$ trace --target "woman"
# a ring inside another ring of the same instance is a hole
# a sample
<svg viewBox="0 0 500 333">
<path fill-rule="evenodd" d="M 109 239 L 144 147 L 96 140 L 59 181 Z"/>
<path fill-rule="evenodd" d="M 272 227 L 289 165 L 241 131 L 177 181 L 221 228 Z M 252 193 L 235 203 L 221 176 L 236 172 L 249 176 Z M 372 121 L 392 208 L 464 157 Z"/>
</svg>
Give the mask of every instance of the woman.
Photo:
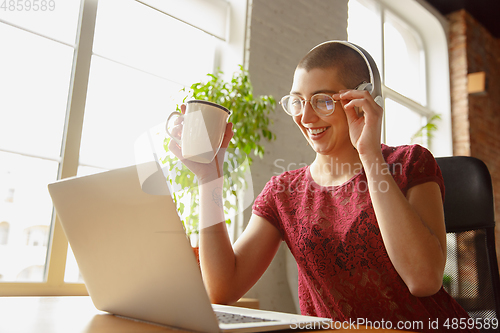
<svg viewBox="0 0 500 333">
<path fill-rule="evenodd" d="M 413 321 L 412 330 L 428 331 L 437 328 L 444 331 L 454 318 L 468 318 L 467 313 L 442 289 L 442 279 L 446 258 L 446 235 L 442 202 L 444 187 L 440 171 L 430 152 L 420 146 L 389 147 L 380 143 L 383 110 L 363 86 L 372 79 L 366 61 L 356 49 L 345 43 L 333 41 L 318 45 L 302 59 L 296 69 L 290 95 L 283 98 L 281 103 L 285 111 L 290 114 L 317 156 L 311 165 L 273 177 L 255 201 L 250 222 L 233 247 L 227 234 L 221 204 L 222 178 L 217 176 L 215 164 L 204 165 L 183 161 L 197 176 L 200 183 L 200 257 L 203 276 L 210 297 L 213 303 L 234 303 L 258 280 L 270 263 L 282 241 L 286 242 L 297 262 L 299 271 L 299 297 L 302 314 L 326 317 L 341 321 L 363 319 L 367 323 L 391 323 L 384 327 L 401 328 Z M 227 126 L 223 147 L 227 145 L 232 136 L 231 124 Z M 181 156 L 178 147 L 172 144 L 170 148 L 177 156 Z"/>
</svg>

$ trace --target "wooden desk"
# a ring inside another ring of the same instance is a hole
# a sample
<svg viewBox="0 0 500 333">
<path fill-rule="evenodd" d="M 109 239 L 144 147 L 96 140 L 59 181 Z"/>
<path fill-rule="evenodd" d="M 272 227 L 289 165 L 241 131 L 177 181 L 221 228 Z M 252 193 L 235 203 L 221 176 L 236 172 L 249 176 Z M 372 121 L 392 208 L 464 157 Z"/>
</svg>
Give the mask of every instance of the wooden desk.
<svg viewBox="0 0 500 333">
<path fill-rule="evenodd" d="M 0 297 L 0 332 L 17 333 L 130 333 L 174 332 L 179 333 L 184 331 L 171 329 L 164 327 L 122 318 L 97 310 L 89 297 L 81 296 L 74 297 Z M 320 332 L 347 332 L 353 330 L 347 329 L 331 331 L 324 330 Z M 378 330 L 378 332 L 399 332 L 394 330 Z M 296 330 L 277 331 L 280 332 L 298 332 Z M 360 329 L 356 331 L 367 331 L 367 329 Z"/>
</svg>

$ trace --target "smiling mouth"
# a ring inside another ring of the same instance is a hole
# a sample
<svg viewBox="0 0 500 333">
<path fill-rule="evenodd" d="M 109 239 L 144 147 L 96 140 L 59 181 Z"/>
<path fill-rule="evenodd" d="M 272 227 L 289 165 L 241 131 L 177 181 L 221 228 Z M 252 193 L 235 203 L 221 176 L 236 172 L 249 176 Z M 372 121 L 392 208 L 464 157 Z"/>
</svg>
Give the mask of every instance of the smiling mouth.
<svg viewBox="0 0 500 333">
<path fill-rule="evenodd" d="M 308 129 L 308 132 L 313 135 L 317 135 L 322 133 L 328 129 L 328 127 L 322 127 L 324 128 L 320 128 Z"/>
</svg>

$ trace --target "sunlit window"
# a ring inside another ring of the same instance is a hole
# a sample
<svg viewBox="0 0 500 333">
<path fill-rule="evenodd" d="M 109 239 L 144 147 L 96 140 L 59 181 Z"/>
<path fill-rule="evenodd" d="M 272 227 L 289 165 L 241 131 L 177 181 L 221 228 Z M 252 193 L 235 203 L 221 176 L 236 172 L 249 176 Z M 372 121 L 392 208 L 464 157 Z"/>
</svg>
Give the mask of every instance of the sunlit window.
<svg viewBox="0 0 500 333">
<path fill-rule="evenodd" d="M 6 245 L 8 241 L 10 225 L 8 222 L 4 221 L 2 222 L 0 222 L 0 245 Z"/>
<path fill-rule="evenodd" d="M 52 203 L 46 186 L 60 177 L 62 168 L 67 158 L 64 153 L 67 138 L 75 135 L 74 129 L 66 124 L 72 113 L 80 112 L 83 119 L 81 137 L 78 133 L 77 175 L 81 176 L 137 163 L 134 148 L 138 138 L 145 133 L 151 134 L 156 146 L 162 149 L 164 124 L 166 118 L 183 96 L 179 91 L 185 86 L 204 79 L 222 62 L 217 59 L 217 48 L 224 43 L 225 19 L 211 24 L 212 15 L 204 20 L 202 30 L 195 23 L 175 18 L 175 13 L 191 16 L 192 8 L 188 11 L 179 6 L 169 9 L 174 3 L 128 0 L 73 0 L 69 1 L 47 1 L 47 7 L 36 10 L 12 6 L 0 11 L 0 99 L 0 280 L 3 284 L 11 282 L 43 282 L 50 280 L 49 264 L 56 253 L 50 251 L 54 217 Z M 84 77 L 87 97 L 81 102 L 82 112 L 71 109 L 72 87 L 75 76 L 75 62 L 81 42 L 78 33 L 92 35 L 90 73 Z M 69 246 L 63 280 L 67 282 L 83 282 Z M 95 29 L 83 28 L 82 14 L 85 9 L 85 3 L 98 4 L 95 16 Z M 204 6 L 214 6 L 214 12 L 227 14 L 228 1 L 212 1 Z M 153 8 L 156 2 L 161 9 Z"/>
<path fill-rule="evenodd" d="M 364 48 L 374 57 L 382 78 L 382 88 L 385 98 L 384 135 L 382 139 L 386 144 L 395 145 L 418 143 L 430 148 L 431 133 L 427 132 L 425 125 L 434 120 L 433 116 L 438 113 L 430 106 L 428 94 L 429 87 L 428 66 L 424 45 L 421 35 L 408 22 L 398 15 L 387 5 L 390 1 L 383 2 L 374 0 L 349 0 L 348 39 Z"/>
<path fill-rule="evenodd" d="M 100 0 L 98 9 L 92 59 L 81 144 L 78 176 L 126 166 L 137 163 L 134 149 L 140 136 L 147 132 L 152 140 L 157 154 L 161 153 L 163 145 L 165 119 L 182 99 L 181 89 L 191 83 L 203 80 L 214 68 L 214 59 L 217 39 L 193 27 L 135 1 L 111 0 Z M 70 247 L 68 249 L 67 269 L 64 281 L 71 282 L 82 281 Z M 129 20 L 133 16 L 135 20 Z"/>
<path fill-rule="evenodd" d="M 409 108 L 389 98 L 385 98 L 385 125 L 387 129 L 385 137 L 388 144 L 393 145 L 412 143 L 426 144 L 420 135 L 418 135 L 421 127 L 425 124 L 426 118 L 418 113 L 413 111 Z"/>
<path fill-rule="evenodd" d="M 65 120 L 80 5 L 79 1 L 57 2 L 57 9 L 50 7 L 17 11 L 10 7 L 0 11 L 0 87 L 2 97 L 0 101 L 0 220 L 9 221 L 8 243 L 0 248 L 0 273 L 3 282 L 17 280 L 42 281 L 47 254 L 48 232 L 36 233 L 34 228 L 49 229 L 51 223 L 52 205 L 46 188 L 48 183 L 57 179 L 57 175 Z M 26 238 L 30 232 L 33 240 L 31 244 Z M 27 271 L 27 267 L 43 267 L 34 269 Z"/>
<path fill-rule="evenodd" d="M 186 85 L 205 79 L 206 74 L 214 71 L 214 58 L 217 39 L 197 29 L 135 1 L 111 0 L 100 0 L 98 9 L 93 51 L 80 153 L 80 166 L 110 169 L 135 164 L 134 147 L 135 141 L 146 131 L 165 122 L 168 113 L 175 109 L 180 90 Z"/>
<path fill-rule="evenodd" d="M 425 57 L 422 44 L 418 34 L 400 19 L 389 11 L 385 10 L 385 16 L 384 28 L 384 58 L 385 84 L 392 89 L 424 106 L 427 104 L 426 93 L 425 66 Z"/>
</svg>

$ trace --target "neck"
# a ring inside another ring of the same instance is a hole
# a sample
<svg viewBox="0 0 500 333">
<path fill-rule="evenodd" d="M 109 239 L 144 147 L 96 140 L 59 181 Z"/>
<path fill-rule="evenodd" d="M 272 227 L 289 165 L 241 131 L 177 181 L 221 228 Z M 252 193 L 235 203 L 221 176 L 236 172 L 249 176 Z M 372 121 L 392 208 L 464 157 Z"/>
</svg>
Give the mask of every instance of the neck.
<svg viewBox="0 0 500 333">
<path fill-rule="evenodd" d="M 351 145 L 340 151 L 336 151 L 336 155 L 324 155 L 318 154 L 311 166 L 311 174 L 314 180 L 320 185 L 325 186 L 340 185 L 344 183 L 361 171 L 362 165 L 357 151 Z"/>
</svg>

